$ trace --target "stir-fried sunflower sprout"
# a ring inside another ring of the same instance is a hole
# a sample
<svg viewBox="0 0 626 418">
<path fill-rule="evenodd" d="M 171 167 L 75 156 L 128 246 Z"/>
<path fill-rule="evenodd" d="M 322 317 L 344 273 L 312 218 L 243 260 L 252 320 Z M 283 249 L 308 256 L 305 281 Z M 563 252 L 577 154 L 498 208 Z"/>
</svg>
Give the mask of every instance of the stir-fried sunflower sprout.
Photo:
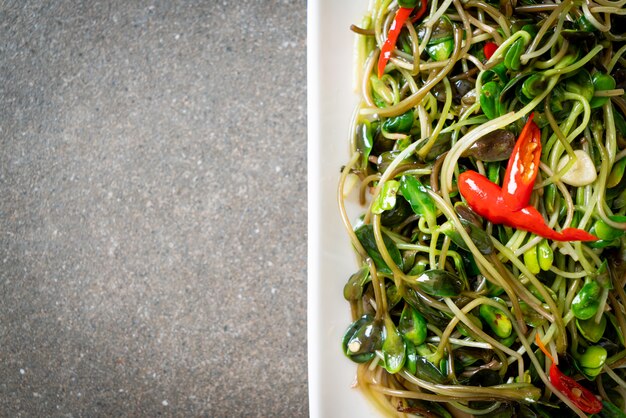
<svg viewBox="0 0 626 418">
<path fill-rule="evenodd" d="M 350 158 L 342 169 L 338 191 L 340 212 L 360 263 L 345 285 L 344 296 L 350 303 L 353 321 L 343 337 L 342 348 L 346 356 L 357 363 L 357 385 L 388 416 L 448 417 L 461 412 L 475 416 L 586 416 L 590 413 L 618 417 L 626 411 L 626 292 L 626 94 L 626 31 L 626 0 L 564 0 L 559 2 L 462 0 L 372 0 L 362 23 L 352 27 L 356 37 L 356 88 L 362 96 L 350 129 Z M 343 199 L 356 195 L 365 209 L 359 219 L 350 219 Z M 508 160 L 521 157 L 521 172 L 514 175 Z M 514 192 L 526 186 L 526 198 Z"/>
</svg>

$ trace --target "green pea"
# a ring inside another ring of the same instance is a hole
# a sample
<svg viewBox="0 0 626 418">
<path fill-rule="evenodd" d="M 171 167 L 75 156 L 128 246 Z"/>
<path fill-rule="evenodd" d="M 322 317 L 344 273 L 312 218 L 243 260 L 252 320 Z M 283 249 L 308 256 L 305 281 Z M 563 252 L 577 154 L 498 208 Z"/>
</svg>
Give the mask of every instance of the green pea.
<svg viewBox="0 0 626 418">
<path fill-rule="evenodd" d="M 414 120 L 414 111 L 411 109 L 404 114 L 389 118 L 384 121 L 382 127 L 384 131 L 391 133 L 399 133 L 408 134 L 412 127 Z"/>
<path fill-rule="evenodd" d="M 607 325 L 607 321 L 605 315 L 602 315 L 600 323 L 596 323 L 595 318 L 592 318 L 585 320 L 576 319 L 576 324 L 577 328 L 582 336 L 586 339 L 591 342 L 596 343 L 601 339 L 604 334 Z"/>
<path fill-rule="evenodd" d="M 510 70 L 514 71 L 518 71 L 521 67 L 521 62 L 520 58 L 524 51 L 525 43 L 523 38 L 519 38 L 514 42 L 513 42 L 507 50 L 504 57 L 504 65 Z"/>
<path fill-rule="evenodd" d="M 376 214 L 380 214 L 385 211 L 393 209 L 396 203 L 396 195 L 398 190 L 400 186 L 400 182 L 393 180 L 389 180 L 383 184 L 380 192 L 375 200 L 372 205 L 372 213 Z"/>
<path fill-rule="evenodd" d="M 409 341 L 415 345 L 419 345 L 425 342 L 427 335 L 427 323 L 424 317 L 415 309 L 407 303 L 405 305 L 400 318 L 398 329 L 405 339 Z"/>
<path fill-rule="evenodd" d="M 537 246 L 534 246 L 525 252 L 523 257 L 525 266 L 527 267 L 530 272 L 534 275 L 538 274 L 540 272 L 540 268 L 538 260 L 537 250 Z"/>
<path fill-rule="evenodd" d="M 537 245 L 538 257 L 539 265 L 542 270 L 547 271 L 550 269 L 553 263 L 554 257 L 553 251 L 549 244 L 547 240 L 543 240 Z"/>
<path fill-rule="evenodd" d="M 582 369 L 583 373 L 590 377 L 594 377 L 598 375 L 601 371 L 606 361 L 607 357 L 607 352 L 605 348 L 595 345 L 597 346 L 591 346 L 579 357 L 578 362 Z"/>
<path fill-rule="evenodd" d="M 615 89 L 616 85 L 616 80 L 610 75 L 605 73 L 599 72 L 595 72 L 592 77 L 594 87 L 596 91 L 610 90 Z M 593 97 L 589 102 L 591 108 L 595 108 L 600 107 L 606 103 L 610 99 L 607 97 Z"/>
<path fill-rule="evenodd" d="M 588 280 L 575 297 L 572 302 L 571 308 L 576 318 L 586 320 L 595 316 L 599 306 L 599 298 L 602 290 L 599 284 L 594 280 Z"/>
<path fill-rule="evenodd" d="M 501 89 L 499 85 L 494 81 L 490 81 L 490 82 L 483 84 L 479 99 L 482 111 L 490 119 L 494 119 L 500 115 L 500 108 L 501 110 L 500 99 Z"/>
<path fill-rule="evenodd" d="M 481 304 L 479 311 L 480 317 L 486 322 L 494 333 L 496 335 L 501 338 L 508 338 L 512 332 L 512 325 L 509 319 L 503 311 L 487 304 Z M 506 310 L 505 302 L 498 298 L 491 298 L 502 304 Z"/>
<path fill-rule="evenodd" d="M 344 354 L 353 361 L 359 363 L 367 362 L 375 356 L 375 352 L 381 349 L 384 337 L 384 329 L 381 322 L 375 320 L 371 315 L 363 315 L 349 326 L 342 340 L 342 346 Z"/>
<path fill-rule="evenodd" d="M 445 270 L 439 270 L 435 269 L 426 271 L 416 278 L 413 283 L 424 292 L 432 296 L 443 297 L 451 297 L 458 296 L 464 288 L 463 282 L 460 278 Z"/>
</svg>

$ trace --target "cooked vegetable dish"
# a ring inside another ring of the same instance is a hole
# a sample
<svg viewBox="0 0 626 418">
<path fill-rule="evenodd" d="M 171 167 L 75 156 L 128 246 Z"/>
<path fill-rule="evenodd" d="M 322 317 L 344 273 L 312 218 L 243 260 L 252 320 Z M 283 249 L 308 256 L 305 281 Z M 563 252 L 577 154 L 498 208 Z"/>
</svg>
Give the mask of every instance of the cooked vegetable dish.
<svg viewBox="0 0 626 418">
<path fill-rule="evenodd" d="M 625 98 L 626 0 L 565 0 L 553 3 L 530 0 L 372 0 L 362 23 L 352 26 L 356 39 L 356 83 L 361 99 L 350 126 L 350 158 L 342 168 L 338 190 L 339 209 L 359 262 L 343 288 L 353 316 L 340 345 L 344 354 L 357 364 L 356 384 L 385 415 L 436 417 L 467 416 L 510 417 L 626 417 L 626 175 L 626 102 Z M 346 209 L 346 200 L 356 196 L 363 208 L 361 215 L 352 220 Z"/>
</svg>

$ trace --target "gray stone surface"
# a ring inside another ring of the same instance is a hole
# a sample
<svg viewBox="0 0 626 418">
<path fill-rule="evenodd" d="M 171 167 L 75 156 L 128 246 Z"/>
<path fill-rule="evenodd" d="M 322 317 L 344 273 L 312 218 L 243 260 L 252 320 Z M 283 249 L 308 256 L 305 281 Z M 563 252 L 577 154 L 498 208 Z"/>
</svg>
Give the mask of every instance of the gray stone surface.
<svg viewBox="0 0 626 418">
<path fill-rule="evenodd" d="M 0 0 L 0 416 L 306 416 L 308 412 L 306 376 L 306 1 L 166 1 L 72 1 Z"/>
</svg>

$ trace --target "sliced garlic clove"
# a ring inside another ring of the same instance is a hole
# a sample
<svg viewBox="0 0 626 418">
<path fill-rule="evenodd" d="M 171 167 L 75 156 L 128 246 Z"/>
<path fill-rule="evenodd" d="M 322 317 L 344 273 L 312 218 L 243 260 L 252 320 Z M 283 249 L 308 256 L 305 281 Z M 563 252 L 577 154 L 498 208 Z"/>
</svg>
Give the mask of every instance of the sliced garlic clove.
<svg viewBox="0 0 626 418">
<path fill-rule="evenodd" d="M 561 181 L 569 185 L 577 187 L 585 186 L 591 184 L 596 180 L 597 176 L 596 168 L 590 156 L 584 150 L 575 150 L 576 161 L 575 161 L 570 169 L 561 177 Z M 570 159 L 568 155 L 566 155 L 558 162 L 557 171 L 563 169 Z"/>
</svg>

